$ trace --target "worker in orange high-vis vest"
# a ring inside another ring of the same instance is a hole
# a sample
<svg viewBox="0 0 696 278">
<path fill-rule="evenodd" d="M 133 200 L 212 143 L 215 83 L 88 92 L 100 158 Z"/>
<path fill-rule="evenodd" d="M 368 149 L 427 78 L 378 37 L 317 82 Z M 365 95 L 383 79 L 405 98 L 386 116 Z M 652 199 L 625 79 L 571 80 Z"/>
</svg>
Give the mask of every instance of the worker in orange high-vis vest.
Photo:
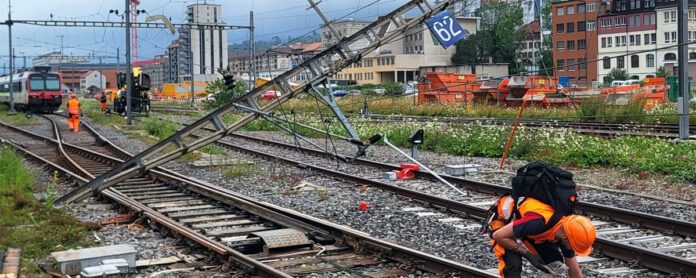
<svg viewBox="0 0 696 278">
<path fill-rule="evenodd" d="M 549 275 L 564 275 L 560 273 L 555 273 L 560 267 L 567 268 L 568 275 L 572 278 L 583 276 L 575 255 L 586 256 L 590 254 L 596 235 L 595 227 L 588 218 L 577 215 L 564 216 L 554 223 L 548 221 L 554 221 L 552 217 L 554 213 L 553 207 L 533 198 L 522 198 L 518 201 L 517 212 L 513 211 L 514 205 L 514 199 L 508 195 L 499 199 L 496 217 L 489 222 L 490 228 L 494 231 L 492 235 L 493 249 L 500 263 L 498 269 L 501 277 L 520 277 L 522 270 L 522 258 L 526 258 L 533 266 Z"/>
<path fill-rule="evenodd" d="M 82 111 L 80 107 L 80 104 L 77 98 L 77 95 L 73 93 L 70 95 L 70 99 L 67 104 L 68 116 L 68 124 L 70 128 L 73 132 L 77 133 L 80 122 L 79 116 L 82 116 Z"/>
</svg>

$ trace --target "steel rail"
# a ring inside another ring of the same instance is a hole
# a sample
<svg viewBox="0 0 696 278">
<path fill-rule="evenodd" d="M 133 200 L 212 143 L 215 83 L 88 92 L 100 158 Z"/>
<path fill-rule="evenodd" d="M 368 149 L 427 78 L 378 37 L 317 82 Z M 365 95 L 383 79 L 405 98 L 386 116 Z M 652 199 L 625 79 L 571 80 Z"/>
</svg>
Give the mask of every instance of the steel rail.
<svg viewBox="0 0 696 278">
<path fill-rule="evenodd" d="M 219 140 L 218 145 L 235 151 L 265 158 L 277 160 L 307 168 L 336 177 L 394 192 L 399 195 L 429 204 L 437 208 L 465 213 L 478 220 L 486 216 L 487 208 L 478 207 L 440 197 L 434 196 L 375 180 L 360 177 L 350 174 L 333 170 L 260 151 L 248 149 Z M 631 261 L 637 257 L 649 268 L 667 273 L 696 273 L 696 262 L 638 247 L 614 241 L 598 238 L 594 245 L 602 251 L 607 250 L 604 254 L 609 257 Z M 674 222 L 678 225 L 694 225 L 691 223 L 649 215 L 645 215 L 635 212 L 609 207 L 604 207 L 615 213 L 619 211 L 648 218 L 656 218 L 667 223 L 671 223 L 670 227 L 676 226 Z M 508 192 L 509 188 L 500 185 L 488 184 L 487 190 L 493 192 Z M 614 221 L 626 220 L 626 217 L 618 218 L 611 213 L 597 211 L 600 217 L 606 215 Z M 449 178 L 453 181 L 461 180 L 478 184 L 482 183 L 444 175 L 445 178 Z M 394 168 L 394 165 L 374 162 L 385 167 Z M 678 230 L 686 234 L 694 233 L 694 230 Z M 419 175 L 428 177 L 425 172 L 418 172 Z M 655 227 L 659 230 L 665 230 L 664 227 Z M 582 203 L 584 206 L 597 204 Z M 643 225 L 647 228 L 652 226 Z"/>
<path fill-rule="evenodd" d="M 466 277 L 498 277 L 484 270 L 439 257 L 406 247 L 374 238 L 365 233 L 345 226 L 332 223 L 297 212 L 293 210 L 271 205 L 211 184 L 190 178 L 184 178 L 179 174 L 160 167 L 160 172 L 152 170 L 150 174 L 174 180 L 179 184 L 188 183 L 187 189 L 230 205 L 244 209 L 248 207 L 257 207 L 257 210 L 265 210 L 267 214 L 274 214 L 278 217 L 283 217 L 302 223 L 304 227 L 312 227 L 313 231 L 341 237 L 355 248 L 365 248 L 380 252 L 392 260 L 412 265 L 425 271 L 442 274 L 449 273 L 459 273 L 466 274 Z M 245 256 L 237 251 L 216 242 L 210 242 L 206 237 L 175 222 L 170 221 L 167 217 L 136 201 L 122 194 L 115 189 L 109 188 L 100 193 L 126 206 L 142 213 L 157 222 L 170 229 L 174 230 L 222 255 L 231 255 L 237 252 L 240 256 Z M 63 143 L 65 149 L 74 152 L 82 152 L 84 156 L 94 159 L 97 158 L 115 163 L 121 163 L 120 159 L 67 143 Z M 98 140 L 103 144 L 110 145 L 121 153 L 115 155 L 127 155 L 127 152 L 114 145 L 104 137 L 98 136 Z M 249 268 L 258 270 L 257 265 L 239 262 Z M 51 139 L 44 136 L 33 133 L 27 133 L 42 139 Z M 84 177 L 71 173 L 83 182 L 88 181 Z M 91 133 L 97 131 L 85 124 L 86 129 Z M 58 144 L 58 140 L 47 140 L 54 144 Z M 280 271 L 281 277 L 290 277 Z M 58 166 L 48 161 L 43 161 L 53 165 Z M 269 276 L 278 277 L 278 275 L 264 275 Z M 265 214 L 259 216 L 265 217 Z"/>
<path fill-rule="evenodd" d="M 627 209 L 609 206 L 583 201 L 579 201 L 576 208 L 581 212 L 592 215 L 613 220 L 621 223 L 640 226 L 665 232 L 673 233 L 687 237 L 696 237 L 696 223 L 633 211 Z M 444 174 L 438 174 L 447 181 L 484 193 L 499 195 L 510 193 L 510 187 L 502 185 L 473 180 Z M 265 144 L 280 146 L 284 148 L 290 148 L 294 149 L 299 148 L 303 151 L 316 155 L 327 155 L 326 153 L 315 149 L 303 147 L 291 144 L 259 138 L 237 133 L 233 133 L 228 136 L 237 137 Z M 362 164 L 387 170 L 401 170 L 400 166 L 361 158 L 356 161 Z M 417 171 L 416 175 L 421 178 L 434 179 L 432 175 L 424 171 Z M 224 144 L 224 142 L 218 142 L 218 144 Z"/>
<path fill-rule="evenodd" d="M 205 236 L 182 225 L 176 222 L 164 215 L 122 194 L 115 189 L 111 188 L 100 192 L 105 196 L 138 212 L 140 212 L 157 223 L 164 226 L 209 249 L 220 255 L 228 256 L 241 265 L 253 271 L 266 277 L 282 277 L 286 278 L 290 276 L 266 265 L 243 254 L 238 251 L 217 242 L 210 240 Z M 59 130 L 55 121 L 49 117 L 41 116 L 52 124 L 52 129 L 54 133 L 55 139 L 47 137 L 12 126 L 0 123 L 4 127 L 9 128 L 13 130 L 54 144 L 64 158 L 68 159 L 72 165 L 82 173 L 75 173 L 68 170 L 45 159 L 41 159 L 42 162 L 52 166 L 52 168 L 61 170 L 70 176 L 78 180 L 78 184 L 85 184 L 96 176 L 87 171 L 71 159 L 64 147 L 80 152 L 88 153 L 93 156 L 101 156 L 102 159 L 113 160 L 114 158 L 99 154 L 88 149 L 62 142 Z M 19 149 L 24 153 L 28 154 L 36 159 L 36 155 L 28 153 L 23 149 Z M 106 140 L 101 136 L 97 136 L 98 140 Z"/>
</svg>

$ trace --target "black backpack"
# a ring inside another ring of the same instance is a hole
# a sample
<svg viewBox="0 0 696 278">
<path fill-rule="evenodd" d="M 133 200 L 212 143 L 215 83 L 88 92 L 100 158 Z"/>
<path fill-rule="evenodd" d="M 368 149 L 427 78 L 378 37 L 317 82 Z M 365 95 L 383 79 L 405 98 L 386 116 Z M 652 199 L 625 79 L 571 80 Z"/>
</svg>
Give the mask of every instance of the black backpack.
<svg viewBox="0 0 696 278">
<path fill-rule="evenodd" d="M 549 163 L 542 161 L 533 161 L 518 169 L 517 174 L 512 180 L 512 189 L 511 196 L 516 200 L 515 205 L 520 204 L 516 201 L 524 197 L 530 197 L 538 200 L 553 207 L 555 212 L 547 224 L 547 227 L 552 227 L 564 216 L 574 214 L 577 198 L 576 184 L 573 180 L 573 174 L 561 168 Z M 517 212 L 516 206 L 514 211 Z"/>
</svg>

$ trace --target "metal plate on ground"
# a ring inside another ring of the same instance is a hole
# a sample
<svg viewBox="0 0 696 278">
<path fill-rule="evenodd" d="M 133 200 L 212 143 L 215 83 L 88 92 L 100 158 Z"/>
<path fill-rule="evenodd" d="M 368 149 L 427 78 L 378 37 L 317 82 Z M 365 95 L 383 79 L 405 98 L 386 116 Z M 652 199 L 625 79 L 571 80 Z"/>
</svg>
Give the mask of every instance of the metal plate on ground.
<svg viewBox="0 0 696 278">
<path fill-rule="evenodd" d="M 282 229 L 263 231 L 251 233 L 248 238 L 258 237 L 262 239 L 264 243 L 264 252 L 267 253 L 274 249 L 293 247 L 312 247 L 313 243 L 304 233 L 294 229 L 286 228 L 287 229 Z"/>
</svg>

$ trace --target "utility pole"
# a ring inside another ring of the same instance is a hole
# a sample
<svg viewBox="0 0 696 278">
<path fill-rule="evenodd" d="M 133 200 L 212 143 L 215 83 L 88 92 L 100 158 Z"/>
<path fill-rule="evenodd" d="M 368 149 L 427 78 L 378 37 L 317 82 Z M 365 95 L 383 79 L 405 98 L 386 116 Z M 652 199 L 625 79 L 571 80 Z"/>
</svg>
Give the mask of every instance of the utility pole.
<svg viewBox="0 0 696 278">
<path fill-rule="evenodd" d="M 678 99 L 679 125 L 679 139 L 684 140 L 689 140 L 689 99 L 690 83 L 688 71 L 688 47 L 687 43 L 688 29 L 688 17 L 689 7 L 688 0 L 678 0 L 678 42 L 679 76 L 678 74 L 680 95 Z"/>
<path fill-rule="evenodd" d="M 256 79 L 255 64 L 255 52 L 254 35 L 254 31 L 255 27 L 254 26 L 253 11 L 250 11 L 250 36 L 249 47 L 251 52 L 250 57 L 250 90 L 255 88 Z"/>
<path fill-rule="evenodd" d="M 189 56 L 190 70 L 190 78 L 191 86 L 190 107 L 194 107 L 195 88 L 194 77 L 194 63 L 193 54 L 194 56 L 193 47 L 192 28 L 193 27 L 189 26 L 189 52 L 190 58 Z M 197 8 L 199 7 L 196 7 L 196 14 L 197 12 Z"/>
<path fill-rule="evenodd" d="M 101 85 L 103 84 L 103 80 L 102 67 L 103 67 L 102 62 L 102 57 L 99 57 L 99 69 L 100 85 L 99 83 L 100 90 L 103 94 L 103 92 L 105 85 Z"/>
<path fill-rule="evenodd" d="M 120 70 L 120 48 L 117 48 L 117 53 L 116 58 L 117 60 L 116 67 L 118 73 Z M 120 89 L 122 88 L 118 88 L 116 89 Z"/>
<path fill-rule="evenodd" d="M 132 126 L 132 100 L 133 88 L 132 84 L 131 51 L 131 43 L 130 8 L 130 0 L 125 0 L 125 13 L 126 29 L 125 33 L 126 39 L 126 73 L 127 95 L 126 111 L 127 117 L 127 124 Z"/>
<path fill-rule="evenodd" d="M 16 114 L 14 103 L 13 83 L 14 65 L 14 57 L 12 41 L 12 25 L 13 23 L 11 17 L 11 0 L 8 0 L 8 19 L 6 23 L 8 26 L 8 32 L 9 36 L 8 43 L 9 45 L 8 50 L 10 53 L 9 61 L 10 65 L 9 70 L 9 83 L 10 81 L 9 88 L 10 105 L 8 115 L 12 115 Z"/>
<path fill-rule="evenodd" d="M 61 46 L 60 50 L 59 65 L 59 70 L 58 70 L 62 77 L 62 70 L 63 56 L 64 58 L 63 53 L 64 49 L 63 48 L 63 43 L 64 35 L 60 35 L 59 37 L 61 38 Z"/>
</svg>

